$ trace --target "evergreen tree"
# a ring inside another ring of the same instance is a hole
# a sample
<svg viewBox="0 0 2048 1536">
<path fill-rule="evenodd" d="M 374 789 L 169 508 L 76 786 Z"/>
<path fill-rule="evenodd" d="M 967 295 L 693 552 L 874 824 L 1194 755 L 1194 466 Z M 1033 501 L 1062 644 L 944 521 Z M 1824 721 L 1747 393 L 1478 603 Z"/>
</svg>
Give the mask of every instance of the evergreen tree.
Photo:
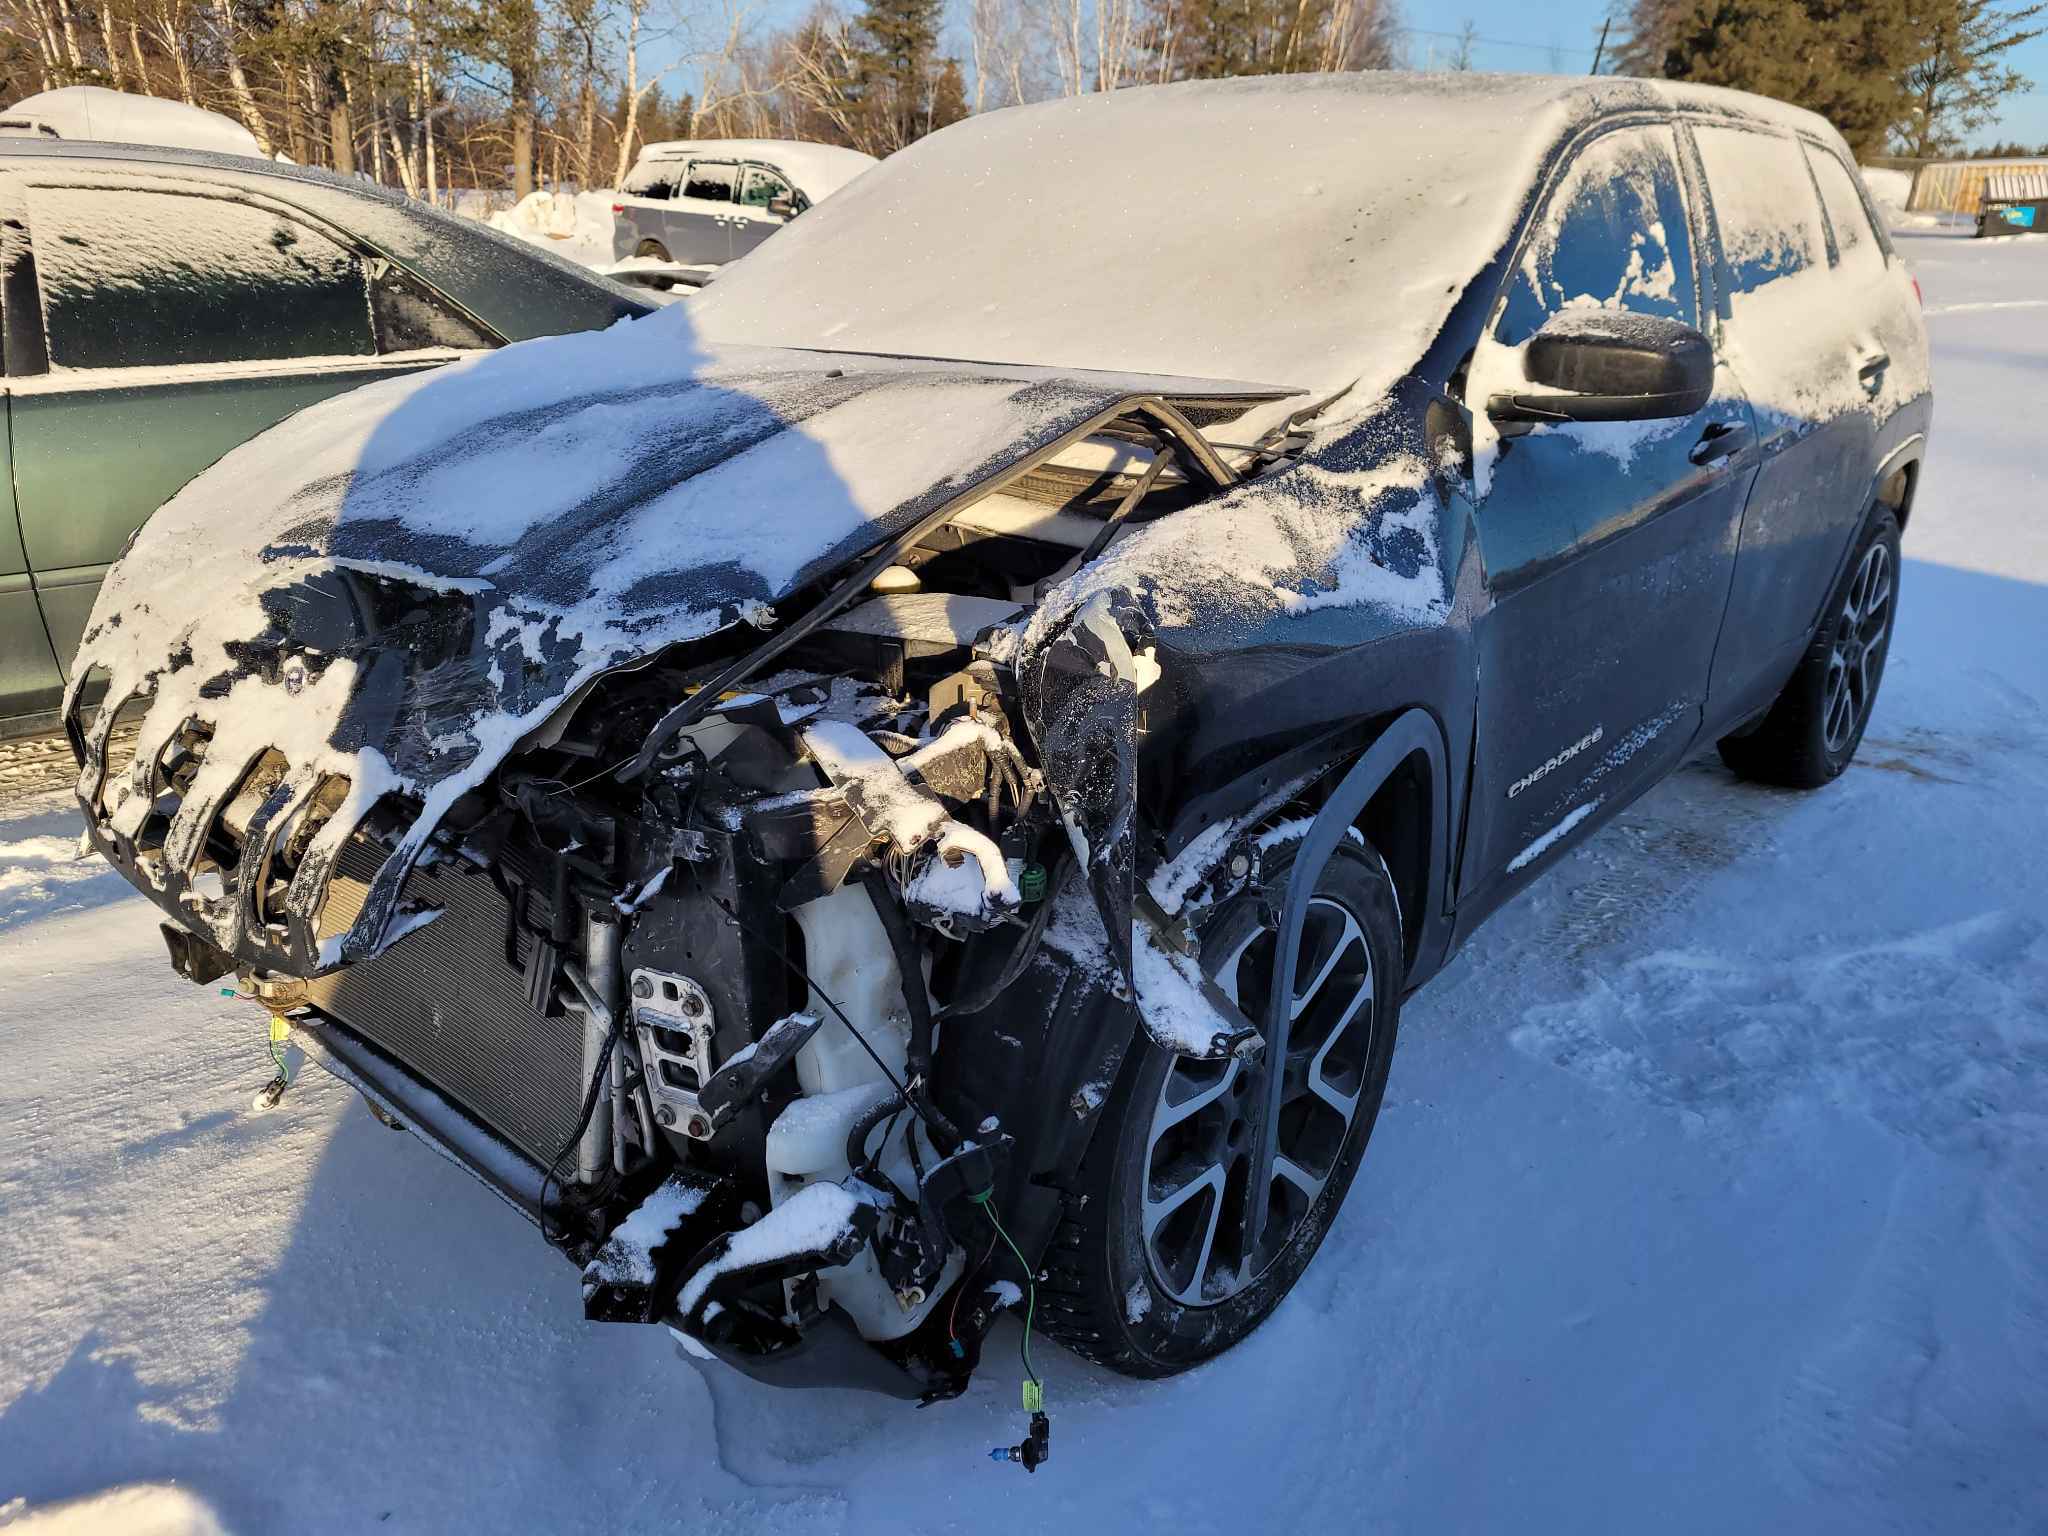
<svg viewBox="0 0 2048 1536">
<path fill-rule="evenodd" d="M 1730 86 L 1795 103 L 1826 116 L 1859 155 L 1881 153 L 1890 133 L 1908 114 L 1906 74 L 1920 52 L 1915 13 L 1926 0 L 1684 0 L 1673 16 L 1661 72 L 1667 78 Z"/>
<path fill-rule="evenodd" d="M 958 60 L 949 56 L 942 59 L 932 79 L 931 98 L 926 131 L 933 131 L 965 119 L 969 114 L 963 74 Z"/>
<path fill-rule="evenodd" d="M 2007 10 L 1988 0 L 1919 0 L 1916 28 L 1924 44 L 1920 56 L 1906 71 L 1905 84 L 1910 114 L 1897 133 L 1903 153 L 1920 157 L 1955 154 L 1971 134 L 1993 121 L 2003 98 L 2027 89 L 2028 81 L 2006 62 L 2010 50 L 2041 35 L 2048 27 L 2028 24 L 2048 11 L 2048 0 L 2035 0 Z"/>
<path fill-rule="evenodd" d="M 852 85 L 873 143 L 884 153 L 903 147 L 930 130 L 937 39 L 942 0 L 868 0 L 853 33 L 854 71 Z"/>
</svg>

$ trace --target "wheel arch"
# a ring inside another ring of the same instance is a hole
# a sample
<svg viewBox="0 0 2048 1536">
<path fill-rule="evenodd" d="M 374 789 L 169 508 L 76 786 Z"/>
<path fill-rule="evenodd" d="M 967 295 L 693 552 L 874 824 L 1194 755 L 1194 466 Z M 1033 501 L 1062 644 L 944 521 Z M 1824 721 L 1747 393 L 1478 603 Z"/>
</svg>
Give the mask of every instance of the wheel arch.
<svg viewBox="0 0 2048 1536">
<path fill-rule="evenodd" d="M 1892 511 L 1903 534 L 1906 528 L 1916 497 L 1921 474 L 1924 437 L 1917 434 L 1892 452 L 1880 465 L 1875 478 L 1874 503 Z"/>
<path fill-rule="evenodd" d="M 1449 802 L 1446 746 L 1441 726 L 1424 708 L 1412 706 L 1395 715 L 1334 782 L 1305 835 L 1291 873 L 1280 921 L 1281 974 L 1274 998 L 1291 996 L 1293 966 L 1310 897 L 1325 864 L 1348 834 L 1355 829 L 1381 853 L 1393 881 L 1402 918 L 1405 971 L 1412 981 L 1432 969 L 1442 947 L 1444 881 L 1449 843 Z"/>
<path fill-rule="evenodd" d="M 1177 850 L 1214 823 L 1254 815 L 1279 799 L 1315 807 L 1289 887 L 1286 907 L 1296 938 L 1310 890 L 1339 843 L 1353 830 L 1368 841 L 1385 861 L 1401 913 L 1405 970 L 1412 983 L 1433 972 L 1447 947 L 1448 921 L 1444 915 L 1451 844 L 1448 760 L 1445 732 L 1434 715 L 1418 704 L 1343 726 L 1309 744 L 1293 748 L 1184 805 L 1167 846 Z"/>
</svg>

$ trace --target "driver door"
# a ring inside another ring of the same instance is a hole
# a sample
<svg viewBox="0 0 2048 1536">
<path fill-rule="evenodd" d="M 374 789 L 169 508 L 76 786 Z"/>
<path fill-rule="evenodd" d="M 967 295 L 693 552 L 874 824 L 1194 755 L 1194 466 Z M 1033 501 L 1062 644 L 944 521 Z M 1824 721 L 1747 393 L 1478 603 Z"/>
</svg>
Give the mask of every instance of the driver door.
<svg viewBox="0 0 2048 1536">
<path fill-rule="evenodd" d="M 1475 520 L 1492 602 L 1478 625 L 1477 751 L 1460 892 L 1503 898 L 1523 877 L 1673 768 L 1695 737 L 1730 585 L 1740 517 L 1756 460 L 1750 411 L 1717 359 L 1715 396 L 1693 415 L 1663 420 L 1496 425 L 1484 416 L 1490 393 L 1526 386 L 1522 353 L 1537 328 L 1562 311 L 1596 308 L 1661 316 L 1712 332 L 1699 230 L 1674 128 L 1662 122 L 1616 127 L 1582 144 L 1559 173 L 1528 230 L 1489 331 L 1472 358 L 1466 399 L 1475 419 Z M 1492 903 L 1470 902 L 1472 921 Z"/>
</svg>

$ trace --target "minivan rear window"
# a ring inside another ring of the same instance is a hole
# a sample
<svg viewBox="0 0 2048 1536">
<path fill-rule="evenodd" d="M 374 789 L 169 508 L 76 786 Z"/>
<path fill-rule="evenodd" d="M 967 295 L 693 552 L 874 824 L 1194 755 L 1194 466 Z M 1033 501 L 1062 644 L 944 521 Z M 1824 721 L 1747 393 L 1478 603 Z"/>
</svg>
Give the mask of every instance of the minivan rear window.
<svg viewBox="0 0 2048 1536">
<path fill-rule="evenodd" d="M 1825 240 L 1813 181 L 1796 140 L 1759 130 L 1700 124 L 1694 129 L 1735 293 L 1751 292 L 1825 261 Z"/>
<path fill-rule="evenodd" d="M 643 162 L 635 165 L 621 185 L 621 192 L 627 195 L 660 200 L 672 199 L 685 166 L 675 161 Z"/>
</svg>

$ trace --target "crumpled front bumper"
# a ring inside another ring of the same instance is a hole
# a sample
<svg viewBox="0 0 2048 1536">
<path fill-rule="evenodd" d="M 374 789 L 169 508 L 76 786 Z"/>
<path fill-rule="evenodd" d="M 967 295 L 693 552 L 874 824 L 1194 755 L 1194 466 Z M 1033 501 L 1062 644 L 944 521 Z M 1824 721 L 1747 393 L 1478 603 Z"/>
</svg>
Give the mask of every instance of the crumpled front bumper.
<svg viewBox="0 0 2048 1536">
<path fill-rule="evenodd" d="M 381 1112 L 476 1179 L 534 1224 L 576 1238 L 583 1218 L 542 1166 L 502 1139 L 400 1063 L 317 1009 L 295 1009 L 293 1040 L 325 1071 L 364 1094 Z M 591 1276 L 594 1265 L 585 1267 L 585 1313 L 590 1320 L 665 1324 L 678 1339 L 678 1354 L 700 1368 L 719 1364 L 766 1385 L 791 1388 L 832 1388 L 867 1391 L 911 1402 L 930 1396 L 932 1382 L 860 1336 L 849 1317 L 835 1307 L 827 1307 L 787 1345 L 768 1354 L 746 1350 L 689 1324 L 673 1312 L 673 1292 L 686 1276 L 687 1264 L 671 1260 L 647 1274 L 646 1288 L 595 1288 Z M 686 1230 L 675 1231 L 669 1244 L 678 1255 L 696 1255 L 718 1235 L 741 1224 L 737 1199 L 712 1197 L 700 1204 Z"/>
</svg>

